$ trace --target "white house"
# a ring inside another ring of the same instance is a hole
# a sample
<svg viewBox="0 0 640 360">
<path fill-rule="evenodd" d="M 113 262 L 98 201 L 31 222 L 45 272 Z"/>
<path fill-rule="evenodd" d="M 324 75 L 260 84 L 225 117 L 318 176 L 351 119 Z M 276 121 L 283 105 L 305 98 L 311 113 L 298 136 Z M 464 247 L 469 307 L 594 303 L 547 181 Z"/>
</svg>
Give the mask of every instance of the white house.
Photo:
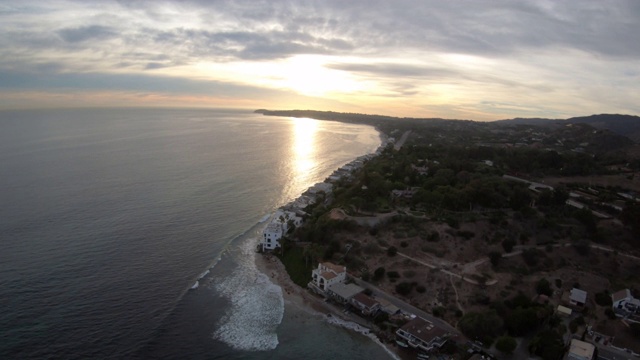
<svg viewBox="0 0 640 360">
<path fill-rule="evenodd" d="M 640 311 L 640 299 L 635 299 L 632 295 L 629 289 L 625 289 L 617 292 L 611 295 L 612 299 L 612 306 L 614 310 L 629 313 L 629 312 L 633 313 L 639 311 Z"/>
<path fill-rule="evenodd" d="M 263 231 L 263 236 L 261 240 L 262 250 L 273 250 L 281 246 L 279 240 L 289 231 L 289 221 L 292 221 L 296 228 L 302 224 L 303 219 L 294 212 L 280 209 L 275 212 L 272 220 Z"/>
<path fill-rule="evenodd" d="M 266 227 L 263 232 L 263 237 L 261 240 L 262 250 L 273 250 L 281 246 L 280 245 L 279 241 L 282 237 L 284 233 L 283 224 L 279 222 L 271 222 Z"/>
<path fill-rule="evenodd" d="M 316 289 L 326 293 L 331 285 L 343 282 L 346 278 L 346 267 L 338 265 L 328 262 L 318 263 L 318 268 L 312 271 L 312 280 L 309 284 Z"/>
</svg>

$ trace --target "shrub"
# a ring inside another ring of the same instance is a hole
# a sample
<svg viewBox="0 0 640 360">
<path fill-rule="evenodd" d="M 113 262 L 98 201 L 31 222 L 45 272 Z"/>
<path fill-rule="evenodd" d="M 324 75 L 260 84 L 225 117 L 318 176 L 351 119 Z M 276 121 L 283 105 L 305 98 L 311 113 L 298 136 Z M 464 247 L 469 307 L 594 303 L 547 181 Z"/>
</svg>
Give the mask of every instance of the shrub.
<svg viewBox="0 0 640 360">
<path fill-rule="evenodd" d="M 553 291 L 548 280 L 544 278 L 542 278 L 537 282 L 536 287 L 536 293 L 539 294 L 543 294 L 549 296 L 553 295 Z"/>
<path fill-rule="evenodd" d="M 397 253 L 397 248 L 393 246 L 392 246 L 387 249 L 387 255 L 391 257 L 395 256 Z"/>
<path fill-rule="evenodd" d="M 388 270 L 387 275 L 390 279 L 396 279 L 400 277 L 400 274 L 396 271 L 389 271 Z"/>
<path fill-rule="evenodd" d="M 403 276 L 406 278 L 413 278 L 416 274 L 416 272 L 412 270 L 407 270 L 403 271 Z"/>
<path fill-rule="evenodd" d="M 611 297 L 607 291 L 601 291 L 603 292 L 596 293 L 595 296 L 595 300 L 598 305 L 605 307 L 611 307 L 612 305 L 612 301 Z"/>
<path fill-rule="evenodd" d="M 516 244 L 515 241 L 514 241 L 510 239 L 505 239 L 501 244 L 506 253 L 508 253 L 512 252 L 515 245 Z"/>
<path fill-rule="evenodd" d="M 426 287 L 422 285 L 418 285 L 416 288 L 416 291 L 421 294 L 426 292 Z"/>
<path fill-rule="evenodd" d="M 377 281 L 383 278 L 385 274 L 385 268 L 383 267 L 378 267 L 374 272 L 374 278 L 373 276 L 374 281 Z"/>
<path fill-rule="evenodd" d="M 404 248 L 408 247 L 408 242 L 405 241 L 401 241 L 400 244 L 401 247 Z"/>
<path fill-rule="evenodd" d="M 511 354 L 515 350 L 517 346 L 517 342 L 516 341 L 513 337 L 507 336 L 503 336 L 499 338 L 498 338 L 495 345 L 496 349 L 500 351 L 505 354 Z"/>
<path fill-rule="evenodd" d="M 609 307 L 604 310 L 606 316 L 611 319 L 616 319 L 616 315 L 612 308 Z"/>
<path fill-rule="evenodd" d="M 396 285 L 395 289 L 398 294 L 405 296 L 409 294 L 413 288 L 411 284 L 406 282 L 403 282 Z"/>
<path fill-rule="evenodd" d="M 501 253 L 496 251 L 493 251 L 489 253 L 489 256 L 491 263 L 493 267 L 497 267 L 499 265 L 501 258 L 502 260 L 502 255 Z"/>
</svg>

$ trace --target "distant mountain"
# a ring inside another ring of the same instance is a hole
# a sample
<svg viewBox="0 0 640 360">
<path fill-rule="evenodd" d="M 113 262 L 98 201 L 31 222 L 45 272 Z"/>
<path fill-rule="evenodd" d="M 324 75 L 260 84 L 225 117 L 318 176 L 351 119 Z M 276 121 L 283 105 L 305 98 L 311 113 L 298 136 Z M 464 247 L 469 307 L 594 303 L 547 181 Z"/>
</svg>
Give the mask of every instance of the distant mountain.
<svg viewBox="0 0 640 360">
<path fill-rule="evenodd" d="M 576 117 L 564 120 L 560 119 L 528 118 L 517 118 L 505 120 L 501 120 L 493 122 L 498 125 L 522 125 L 549 126 L 560 125 L 568 123 L 575 124 L 581 123 L 590 125 L 598 129 L 606 129 L 623 136 L 627 137 L 637 143 L 640 143 L 640 117 L 631 115 L 609 114 L 600 114 L 580 117 Z"/>
<path fill-rule="evenodd" d="M 509 119 L 493 121 L 491 123 L 499 125 L 527 125 L 542 126 L 554 124 L 558 121 L 564 121 L 564 119 L 559 119 L 537 118 L 515 118 L 513 119 Z"/>
<path fill-rule="evenodd" d="M 576 117 L 565 120 L 570 123 L 585 123 L 599 129 L 607 129 L 613 132 L 627 137 L 637 143 L 640 143 L 640 117 L 630 115 L 608 114 L 602 114 L 598 115 L 594 115 L 581 117 Z"/>
</svg>

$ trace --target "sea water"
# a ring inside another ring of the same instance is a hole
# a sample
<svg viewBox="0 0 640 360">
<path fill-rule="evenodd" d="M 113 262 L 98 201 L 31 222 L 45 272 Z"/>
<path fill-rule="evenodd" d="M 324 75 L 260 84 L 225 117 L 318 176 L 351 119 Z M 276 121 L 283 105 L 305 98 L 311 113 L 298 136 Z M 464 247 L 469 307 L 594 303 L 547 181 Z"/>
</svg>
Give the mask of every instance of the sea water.
<svg viewBox="0 0 640 360">
<path fill-rule="evenodd" d="M 0 310 L 0 358 L 202 358 L 271 359 L 388 358 L 386 351 L 364 336 L 327 323 L 325 319 L 284 303 L 281 289 L 255 267 L 255 246 L 267 215 L 357 156 L 373 152 L 380 142 L 376 130 L 370 127 L 317 120 L 267 117 L 244 110 L 93 109 L 0 111 Z"/>
</svg>

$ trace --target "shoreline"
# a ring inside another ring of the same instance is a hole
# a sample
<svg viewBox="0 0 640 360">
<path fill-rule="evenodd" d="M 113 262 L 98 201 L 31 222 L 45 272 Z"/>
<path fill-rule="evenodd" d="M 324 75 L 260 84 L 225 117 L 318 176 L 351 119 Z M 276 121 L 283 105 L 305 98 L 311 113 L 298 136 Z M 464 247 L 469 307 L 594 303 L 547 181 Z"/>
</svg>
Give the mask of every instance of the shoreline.
<svg viewBox="0 0 640 360">
<path fill-rule="evenodd" d="M 292 281 L 285 269 L 284 266 L 276 256 L 267 253 L 265 254 L 256 254 L 255 263 L 258 270 L 267 276 L 273 284 L 281 287 L 285 305 L 285 312 L 287 306 L 293 306 L 313 316 L 322 317 L 328 323 L 332 325 L 341 327 L 361 334 L 385 349 L 390 358 L 400 360 L 407 359 L 407 355 L 399 353 L 397 348 L 381 342 L 374 333 L 370 330 L 371 324 L 367 324 L 368 321 L 356 315 L 347 315 L 343 313 L 336 307 L 327 303 L 320 297 L 299 286 Z"/>
</svg>

